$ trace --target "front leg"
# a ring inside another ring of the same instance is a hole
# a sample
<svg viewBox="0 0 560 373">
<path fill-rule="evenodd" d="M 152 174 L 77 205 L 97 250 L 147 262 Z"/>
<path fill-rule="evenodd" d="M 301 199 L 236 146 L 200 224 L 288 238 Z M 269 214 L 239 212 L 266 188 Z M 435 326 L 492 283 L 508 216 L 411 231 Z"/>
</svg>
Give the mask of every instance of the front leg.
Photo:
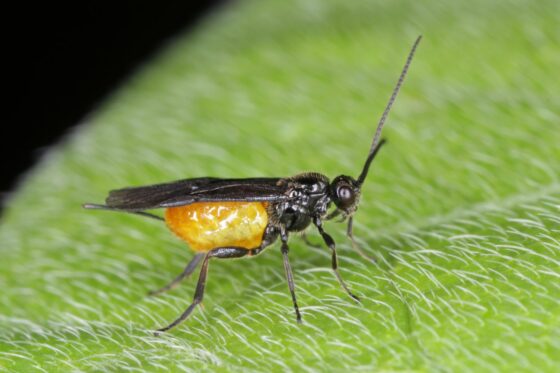
<svg viewBox="0 0 560 373">
<path fill-rule="evenodd" d="M 375 264 L 377 263 L 377 259 L 365 253 L 358 243 L 356 242 L 354 237 L 353 234 L 353 219 L 351 216 L 348 221 L 347 230 L 347 237 L 350 239 L 352 247 L 355 251 L 365 259 Z"/>
<path fill-rule="evenodd" d="M 322 225 L 322 221 L 316 217 L 313 221 L 318 230 L 322 237 L 326 245 L 328 246 L 332 253 L 332 268 L 336 276 L 336 277 L 340 284 L 350 297 L 357 301 L 360 301 L 359 297 L 358 297 L 351 292 L 343 280 L 338 270 L 338 263 L 335 243 L 331 236 L 323 230 Z"/>
</svg>

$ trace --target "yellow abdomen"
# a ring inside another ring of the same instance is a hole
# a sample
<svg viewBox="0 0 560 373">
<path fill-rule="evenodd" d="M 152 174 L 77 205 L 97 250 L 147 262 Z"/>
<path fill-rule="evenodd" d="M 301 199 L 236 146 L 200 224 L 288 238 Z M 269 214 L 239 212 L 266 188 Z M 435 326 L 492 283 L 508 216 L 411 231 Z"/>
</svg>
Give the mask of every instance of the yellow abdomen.
<svg viewBox="0 0 560 373">
<path fill-rule="evenodd" d="M 218 247 L 239 247 L 249 249 L 257 248 L 261 243 L 264 231 L 268 223 L 268 215 L 266 209 L 266 203 L 258 202 L 202 202 L 178 207 L 168 208 L 165 213 L 165 220 L 169 228 L 178 236 L 189 244 L 192 250 L 199 252 L 205 252 Z"/>
</svg>

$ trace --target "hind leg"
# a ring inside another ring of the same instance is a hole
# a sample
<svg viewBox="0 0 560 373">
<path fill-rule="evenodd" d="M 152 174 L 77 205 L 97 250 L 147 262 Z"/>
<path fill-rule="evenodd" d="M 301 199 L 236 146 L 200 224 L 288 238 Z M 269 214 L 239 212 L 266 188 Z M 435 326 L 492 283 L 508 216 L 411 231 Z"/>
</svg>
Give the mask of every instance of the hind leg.
<svg viewBox="0 0 560 373">
<path fill-rule="evenodd" d="M 265 248 L 261 247 L 254 249 L 248 249 L 237 247 L 220 247 L 222 248 L 217 248 L 210 251 L 204 256 L 200 273 L 193 300 L 189 306 L 177 319 L 167 326 L 156 330 L 156 335 L 162 332 L 164 332 L 176 326 L 188 318 L 197 305 L 201 303 L 203 299 L 208 271 L 209 261 L 211 258 L 226 259 L 257 255 Z"/>
<path fill-rule="evenodd" d="M 191 275 L 196 268 L 200 262 L 204 258 L 204 254 L 198 252 L 187 265 L 181 274 L 180 274 L 168 284 L 156 290 L 150 291 L 148 294 L 152 296 L 158 295 L 174 288 L 185 278 Z"/>
</svg>

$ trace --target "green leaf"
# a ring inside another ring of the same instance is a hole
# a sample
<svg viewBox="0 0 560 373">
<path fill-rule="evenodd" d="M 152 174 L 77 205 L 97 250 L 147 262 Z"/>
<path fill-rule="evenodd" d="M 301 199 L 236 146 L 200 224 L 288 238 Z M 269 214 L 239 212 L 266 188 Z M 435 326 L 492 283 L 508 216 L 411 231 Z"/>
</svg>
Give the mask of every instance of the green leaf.
<svg viewBox="0 0 560 373">
<path fill-rule="evenodd" d="M 136 74 L 62 143 L 46 155 L 9 201 L 0 229 L 0 370 L 17 371 L 201 371 L 345 371 L 555 371 L 560 357 L 560 67 L 560 5 L 554 0 L 425 2 L 251 1 L 230 3 L 193 32 L 170 43 L 157 57 Z M 338 243 L 342 276 L 363 301 L 356 305 L 343 293 L 330 269 L 329 250 L 309 248 L 297 237 L 292 237 L 290 253 L 304 324 L 296 324 L 277 245 L 252 260 L 214 261 L 211 266 L 204 307 L 172 332 L 155 338 L 150 331 L 175 319 L 190 303 L 196 278 L 185 281 L 181 287 L 157 298 L 146 297 L 147 291 L 163 285 L 180 272 L 193 254 L 160 224 L 135 216 L 81 210 L 82 202 L 101 202 L 109 189 L 205 175 L 228 177 L 284 176 L 311 169 L 331 176 L 360 173 L 375 127 L 416 35 L 425 35 L 383 134 L 390 141 L 377 158 L 363 190 L 355 231 L 366 251 L 381 258 L 378 266 L 365 263 L 350 247 L 341 224 L 329 223 L 325 226 Z"/>
</svg>

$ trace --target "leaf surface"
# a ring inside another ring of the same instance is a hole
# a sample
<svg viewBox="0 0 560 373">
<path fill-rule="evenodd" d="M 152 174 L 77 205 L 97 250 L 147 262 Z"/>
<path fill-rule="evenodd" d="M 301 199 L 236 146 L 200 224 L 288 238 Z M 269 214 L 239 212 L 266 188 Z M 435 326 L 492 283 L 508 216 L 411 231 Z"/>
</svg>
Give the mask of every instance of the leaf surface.
<svg viewBox="0 0 560 373">
<path fill-rule="evenodd" d="M 255 1 L 233 2 L 209 18 L 195 32 L 175 39 L 130 79 L 60 145 L 50 151 L 10 199 L 0 229 L 0 369 L 11 371 L 198 371 L 202 370 L 247 371 L 554 371 L 560 356 L 560 85 L 559 3 L 555 1 L 488 2 L 484 1 L 426 2 Z M 203 311 L 197 310 L 186 323 L 159 338 L 150 332 L 170 322 L 189 305 L 196 278 L 187 279 L 179 288 L 155 299 L 145 295 L 174 278 L 193 255 L 160 224 L 140 217 L 81 210 L 81 202 L 101 202 L 109 189 L 201 176 L 240 177 L 287 176 L 312 169 L 332 177 L 342 173 L 357 176 L 365 158 L 373 132 L 410 47 L 418 33 L 425 36 L 383 133 L 389 142 L 376 159 L 363 191 L 354 231 L 367 251 L 381 259 L 376 266 L 364 262 L 348 245 L 342 224 L 328 223 L 325 228 L 338 242 L 341 274 L 364 302 L 355 305 L 340 289 L 330 269 L 329 250 L 309 248 L 297 237 L 292 237 L 290 253 L 304 324 L 296 324 L 277 245 L 252 260 L 212 262 Z"/>
</svg>

